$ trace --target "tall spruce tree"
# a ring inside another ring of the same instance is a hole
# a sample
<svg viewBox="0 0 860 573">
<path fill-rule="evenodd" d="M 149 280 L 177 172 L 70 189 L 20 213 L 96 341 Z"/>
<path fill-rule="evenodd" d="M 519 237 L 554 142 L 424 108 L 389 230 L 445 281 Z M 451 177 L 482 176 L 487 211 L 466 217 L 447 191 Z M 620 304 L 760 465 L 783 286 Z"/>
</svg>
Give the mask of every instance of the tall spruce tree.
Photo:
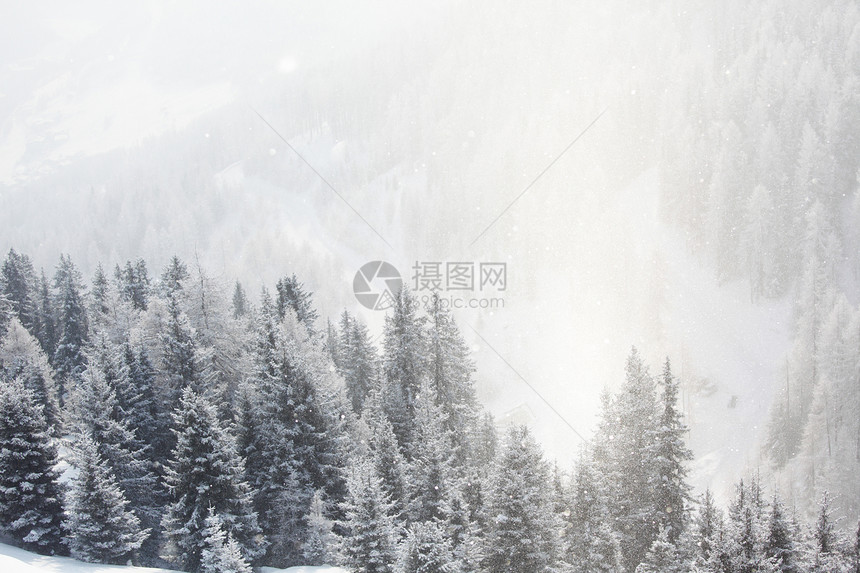
<svg viewBox="0 0 860 573">
<path fill-rule="evenodd" d="M 16 316 L 8 320 L 5 335 L 0 334 L 0 374 L 9 380 L 19 379 L 32 394 L 35 404 L 41 408 L 51 433 L 59 436 L 60 420 L 56 389 L 52 372 L 47 359 L 39 343 L 23 326 Z"/>
<path fill-rule="evenodd" d="M 163 555 L 183 569 L 193 573 L 201 571 L 202 552 L 206 548 L 205 521 L 210 507 L 219 515 L 228 534 L 232 535 L 241 548 L 243 557 L 252 563 L 261 556 L 263 548 L 260 541 L 256 515 L 251 506 L 251 493 L 244 479 L 244 467 L 241 457 L 236 453 L 234 440 L 221 425 L 215 408 L 204 397 L 187 387 L 183 392 L 179 407 L 174 415 L 174 423 L 177 441 L 166 475 L 171 500 L 163 523 L 167 542 Z"/>
<path fill-rule="evenodd" d="M 779 496 L 775 494 L 770 505 L 767 536 L 765 544 L 765 553 L 771 564 L 777 571 L 785 573 L 795 573 L 797 569 L 795 543 L 789 522 L 787 518 L 783 504 Z"/>
<path fill-rule="evenodd" d="M 56 348 L 57 341 L 56 326 L 56 320 L 49 282 L 43 270 L 37 282 L 36 296 L 37 300 L 36 310 L 38 319 L 39 330 L 33 334 L 39 341 L 45 354 L 51 359 L 54 355 Z"/>
<path fill-rule="evenodd" d="M 123 565 L 131 561 L 150 532 L 141 529 L 138 517 L 128 507 L 128 503 L 107 463 L 99 455 L 96 443 L 89 436 L 79 436 L 75 445 L 75 464 L 79 472 L 74 480 L 70 496 L 70 509 L 67 525 L 71 555 L 85 562 Z"/>
<path fill-rule="evenodd" d="M 358 459 L 349 468 L 347 480 L 348 494 L 343 503 L 343 517 L 342 526 L 344 531 L 341 543 L 341 550 L 345 566 L 354 571 L 361 571 L 367 573 L 393 573 L 396 560 L 396 541 L 399 536 L 391 512 L 391 503 L 382 486 L 382 482 L 369 461 Z"/>
<path fill-rule="evenodd" d="M 223 522 L 211 507 L 205 521 L 204 540 L 204 548 L 201 553 L 201 573 L 252 573 L 252 568 L 243 556 L 241 549 L 233 537 L 225 532 Z"/>
<path fill-rule="evenodd" d="M 400 444 L 408 455 L 413 438 L 416 403 L 422 379 L 426 372 L 427 354 L 426 344 L 423 334 L 425 318 L 418 315 L 419 307 L 418 302 L 405 286 L 394 297 L 393 310 L 385 319 L 383 353 L 383 386 L 384 407 Z"/>
<path fill-rule="evenodd" d="M 425 379 L 421 391 L 417 397 L 414 442 L 409 467 L 410 496 L 408 514 L 412 522 L 433 522 L 439 524 L 445 532 L 452 518 L 452 501 L 458 494 L 459 481 L 454 472 L 453 458 L 454 450 L 450 433 L 445 429 L 442 408 L 435 403 L 435 393 L 430 385 L 429 380 Z"/>
<path fill-rule="evenodd" d="M 35 334 L 39 328 L 36 296 L 36 277 L 31 261 L 27 255 L 18 253 L 11 248 L 0 269 L 0 290 L 10 303 L 13 313 L 28 331 Z"/>
<path fill-rule="evenodd" d="M 444 528 L 440 523 L 430 521 L 417 523 L 410 526 L 405 539 L 400 545 L 397 566 L 397 573 L 458 573 L 463 570 L 460 562 L 455 559 L 451 541 Z"/>
<path fill-rule="evenodd" d="M 314 325 L 318 315 L 312 304 L 312 293 L 306 290 L 304 285 L 293 275 L 281 278 L 276 284 L 276 306 L 279 318 L 283 318 L 288 308 L 292 310 L 311 335 L 315 333 Z"/>
<path fill-rule="evenodd" d="M 57 341 L 52 363 L 57 374 L 58 393 L 61 407 L 63 403 L 67 384 L 80 376 L 85 367 L 86 361 L 84 353 L 84 347 L 88 339 L 88 324 L 83 299 L 84 290 L 80 273 L 67 255 L 62 255 L 54 277 L 55 297 L 54 307 L 57 313 Z"/>
<path fill-rule="evenodd" d="M 239 319 L 244 317 L 248 314 L 250 304 L 241 283 L 237 280 L 235 284 L 232 300 L 232 314 L 234 319 Z"/>
<path fill-rule="evenodd" d="M 549 469 L 536 442 L 525 426 L 514 426 L 507 433 L 505 447 L 491 477 L 491 486 L 488 499 L 489 530 L 486 534 L 484 548 L 485 554 L 484 567 L 491 571 L 507 571 L 511 573 L 549 573 L 558 563 L 560 548 L 558 533 L 560 525 L 552 510 Z"/>
<path fill-rule="evenodd" d="M 605 491 L 588 450 L 583 448 L 580 453 L 576 466 L 569 515 L 566 520 L 565 535 L 565 559 L 573 573 L 617 573 L 621 571 L 621 550 L 617 535 L 611 527 L 611 518 Z"/>
<path fill-rule="evenodd" d="M 0 532 L 13 543 L 27 550 L 47 555 L 65 554 L 66 548 L 64 539 L 62 491 L 55 468 L 57 461 L 57 451 L 47 431 L 47 426 L 40 407 L 35 405 L 31 394 L 20 382 L 0 380 Z"/>
<path fill-rule="evenodd" d="M 367 399 L 362 417 L 369 431 L 368 439 L 372 463 L 377 474 L 382 479 L 382 486 L 391 503 L 392 515 L 398 523 L 407 519 L 406 511 L 410 501 L 410 494 L 407 463 L 398 443 L 391 424 L 382 408 L 381 401 L 377 390 L 373 390 Z"/>
<path fill-rule="evenodd" d="M 625 380 L 618 394 L 613 396 L 607 392 L 603 392 L 601 417 L 594 441 L 592 454 L 597 472 L 607 487 L 608 501 L 614 530 L 619 534 L 622 551 L 622 564 L 625 570 L 633 571 L 644 558 L 659 533 L 658 522 L 653 512 L 658 480 L 653 457 L 658 431 L 658 412 L 655 382 L 637 351 L 634 347 L 625 365 Z"/>
<path fill-rule="evenodd" d="M 344 310 L 341 316 L 339 327 L 338 354 L 337 368 L 344 379 L 348 396 L 356 413 L 361 413 L 368 396 L 372 389 L 377 383 L 378 358 L 366 325 Z"/>
<path fill-rule="evenodd" d="M 456 455 L 458 464 L 463 464 L 468 454 L 468 440 L 469 430 L 475 426 L 477 414 L 477 400 L 472 376 L 475 367 L 471 359 L 469 350 L 450 312 L 446 309 L 437 293 L 433 294 L 428 310 L 428 322 L 427 329 L 430 388 L 434 395 L 435 404 L 441 408 L 443 425 L 453 438 L 452 446 Z"/>
<path fill-rule="evenodd" d="M 651 450 L 652 458 L 656 467 L 656 479 L 654 495 L 654 516 L 660 528 L 666 530 L 669 543 L 676 543 L 681 535 L 685 532 L 688 524 L 691 486 L 686 481 L 688 471 L 686 464 L 693 459 L 692 451 L 688 449 L 683 439 L 687 431 L 678 407 L 678 382 L 672 373 L 669 359 L 667 357 L 661 378 L 662 394 L 662 407 Z"/>
</svg>

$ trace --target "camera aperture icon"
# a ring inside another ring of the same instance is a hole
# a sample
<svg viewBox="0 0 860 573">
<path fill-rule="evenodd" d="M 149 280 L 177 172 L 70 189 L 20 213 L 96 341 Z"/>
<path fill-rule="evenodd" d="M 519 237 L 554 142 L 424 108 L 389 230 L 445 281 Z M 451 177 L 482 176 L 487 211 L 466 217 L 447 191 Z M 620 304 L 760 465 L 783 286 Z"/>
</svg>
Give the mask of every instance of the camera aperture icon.
<svg viewBox="0 0 860 573">
<path fill-rule="evenodd" d="M 365 264 L 359 269 L 354 278 L 353 288 L 356 299 L 365 307 L 372 310 L 387 310 L 393 306 L 394 298 L 403 285 L 403 281 L 399 272 L 392 264 L 384 261 L 372 261 Z"/>
</svg>

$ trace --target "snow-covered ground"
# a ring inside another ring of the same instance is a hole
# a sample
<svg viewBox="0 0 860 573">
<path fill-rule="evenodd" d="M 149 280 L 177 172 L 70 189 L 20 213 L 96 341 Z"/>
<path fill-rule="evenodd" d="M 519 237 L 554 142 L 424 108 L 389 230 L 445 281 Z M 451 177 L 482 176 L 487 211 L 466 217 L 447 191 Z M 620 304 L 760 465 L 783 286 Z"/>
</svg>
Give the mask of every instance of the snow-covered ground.
<svg viewBox="0 0 860 573">
<path fill-rule="evenodd" d="M 6 545 L 0 543 L 0 570 L 4 573 L 34 573 L 38 572 L 61 573 L 107 573 L 112 572 L 135 573 L 174 573 L 170 570 L 164 569 L 87 564 L 67 557 L 49 557 L 39 555 Z M 264 567 L 261 571 L 265 573 L 277 573 L 281 572 L 298 573 L 348 573 L 343 569 L 332 567 L 294 567 L 286 569 L 277 569 Z"/>
</svg>

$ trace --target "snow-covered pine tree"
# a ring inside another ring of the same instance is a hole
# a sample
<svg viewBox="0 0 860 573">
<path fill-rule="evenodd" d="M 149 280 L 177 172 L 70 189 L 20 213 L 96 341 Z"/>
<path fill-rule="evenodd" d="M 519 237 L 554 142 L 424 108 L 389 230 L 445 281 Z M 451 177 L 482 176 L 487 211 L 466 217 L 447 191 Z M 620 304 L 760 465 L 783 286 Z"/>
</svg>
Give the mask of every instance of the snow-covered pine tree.
<svg viewBox="0 0 860 573">
<path fill-rule="evenodd" d="M 444 527 L 439 523 L 430 521 L 411 524 L 407 532 L 406 537 L 400 545 L 396 569 L 397 573 L 458 573 L 463 571 L 461 564 L 456 560 L 453 552 L 451 540 L 446 534 Z"/>
<path fill-rule="evenodd" d="M 276 316 L 262 316 L 257 352 L 256 405 L 260 421 L 258 446 L 261 474 L 253 479 L 261 485 L 256 497 L 264 530 L 272 542 L 268 557 L 275 566 L 284 567 L 299 563 L 306 525 L 304 521 L 314 490 L 323 489 L 332 506 L 338 504 L 346 494 L 342 472 L 346 458 L 344 423 L 350 410 L 344 395 L 341 404 L 333 385 L 326 378 L 334 375 L 330 370 L 332 365 L 325 352 L 298 319 L 291 308 L 287 308 L 283 319 L 275 324 Z M 269 312 L 269 306 L 264 302 L 262 312 Z"/>
<path fill-rule="evenodd" d="M 6 295 L 0 292 L 0 336 L 4 336 L 9 321 L 10 321 L 13 314 L 11 304 Z"/>
<path fill-rule="evenodd" d="M 664 527 L 660 532 L 647 553 L 644 559 L 636 568 L 635 573 L 686 573 L 689 569 L 684 557 L 676 545 L 669 538 L 669 533 L 668 528 Z"/>
<path fill-rule="evenodd" d="M 328 512 L 322 491 L 316 490 L 311 500 L 309 511 L 305 518 L 307 525 L 307 535 L 302 547 L 303 561 L 305 565 L 318 566 L 334 564 L 340 560 L 337 554 L 337 539 L 332 530 L 334 524 L 327 516 Z"/>
<path fill-rule="evenodd" d="M 325 348 L 332 362 L 339 372 L 341 368 L 340 335 L 337 328 L 329 317 L 326 321 L 326 330 L 324 338 L 324 342 Z"/>
<path fill-rule="evenodd" d="M 69 544 L 72 556 L 85 562 L 123 565 L 131 562 L 149 534 L 149 530 L 142 530 L 139 519 L 131 509 L 108 465 L 99 454 L 96 443 L 87 435 L 77 437 L 75 444 L 75 463 L 78 473 L 74 479 L 69 498 L 69 517 L 66 524 L 69 535 Z"/>
<path fill-rule="evenodd" d="M 47 431 L 47 426 L 40 408 L 35 405 L 30 392 L 18 381 L 0 380 L 0 531 L 13 543 L 27 550 L 49 555 L 65 553 L 64 531 L 62 526 L 63 514 L 62 492 L 55 469 L 57 458 L 56 449 Z"/>
<path fill-rule="evenodd" d="M 399 536 L 392 515 L 392 505 L 382 486 L 382 481 L 376 473 L 370 460 L 355 459 L 349 468 L 347 478 L 348 493 L 343 505 L 344 518 L 341 524 L 344 530 L 341 542 L 341 550 L 344 565 L 354 571 L 360 571 L 364 573 L 393 573 L 396 560 L 396 544 Z"/>
<path fill-rule="evenodd" d="M 498 447 L 498 434 L 496 428 L 495 421 L 491 413 L 487 412 L 483 412 L 476 424 L 475 428 L 471 433 L 469 450 L 470 452 L 470 462 L 475 468 L 484 469 L 488 467 L 496 458 Z"/>
<path fill-rule="evenodd" d="M 109 312 L 109 290 L 110 286 L 101 264 L 99 262 L 94 273 L 89 294 L 89 305 L 88 312 L 91 320 L 98 316 L 106 316 Z"/>
<path fill-rule="evenodd" d="M 162 272 L 158 285 L 158 289 L 162 296 L 166 298 L 176 295 L 184 290 L 185 283 L 190 277 L 187 267 L 184 262 L 181 261 L 178 256 L 174 255 Z"/>
<path fill-rule="evenodd" d="M 180 297 L 176 291 L 170 290 L 166 296 L 167 319 L 160 335 L 162 350 L 162 365 L 161 370 L 165 378 L 164 384 L 168 395 L 162 398 L 168 408 L 175 408 L 179 398 L 184 388 L 196 385 L 199 381 L 199 373 L 196 361 L 196 353 L 197 349 L 194 337 L 194 333 L 190 325 L 189 320 L 180 303 Z"/>
<path fill-rule="evenodd" d="M 54 277 L 54 286 L 56 290 L 54 305 L 57 313 L 57 345 L 51 362 L 55 370 L 59 402 L 63 406 L 67 385 L 83 372 L 85 365 L 84 347 L 88 339 L 88 324 L 83 299 L 84 289 L 80 273 L 72 262 L 69 256 L 62 255 Z"/>
<path fill-rule="evenodd" d="M 154 512 L 152 502 L 157 480 L 145 453 L 147 446 L 137 438 L 119 404 L 115 390 L 105 373 L 99 366 L 102 358 L 94 355 L 91 364 L 73 389 L 69 399 L 70 423 L 73 439 L 92 439 L 102 460 L 107 464 L 108 469 L 116 478 L 120 487 L 132 508 L 144 522 L 146 527 L 153 525 L 154 517 L 147 519 L 147 514 Z M 110 376 L 115 377 L 119 374 L 110 367 Z"/>
<path fill-rule="evenodd" d="M 160 409 L 155 394 L 156 373 L 149 359 L 146 349 L 142 347 L 136 351 L 130 342 L 125 342 L 118 350 L 119 369 L 124 374 L 114 382 L 119 407 L 122 412 L 124 419 L 139 441 L 146 445 L 146 456 L 157 463 L 165 462 L 169 451 L 164 449 L 167 443 L 164 439 L 164 434 L 169 433 L 169 414 Z"/>
<path fill-rule="evenodd" d="M 770 506 L 767 536 L 765 543 L 765 555 L 775 570 L 784 573 L 793 573 L 798 572 L 795 543 L 789 522 L 787 518 L 783 504 L 778 494 L 774 494 Z"/>
<path fill-rule="evenodd" d="M 94 440 L 99 453 L 118 482 L 120 488 L 143 527 L 152 533 L 141 550 L 143 563 L 150 563 L 157 558 L 162 508 L 166 500 L 166 492 L 158 477 L 159 464 L 167 461 L 166 455 L 156 461 L 150 440 L 157 442 L 162 438 L 153 436 L 154 431 L 169 431 L 159 412 L 155 410 L 152 388 L 147 386 L 147 376 L 141 371 L 129 343 L 119 346 L 111 344 L 103 333 L 97 333 L 88 352 L 88 368 L 73 393 L 71 408 L 73 430 L 79 435 L 90 437 Z"/>
<path fill-rule="evenodd" d="M 0 335 L 0 372 L 7 380 L 20 379 L 26 388 L 30 390 L 36 405 L 41 407 L 51 433 L 59 436 L 60 422 L 56 387 L 48 360 L 39 343 L 24 327 L 14 315 L 8 322 L 5 333 Z"/>
<path fill-rule="evenodd" d="M 377 383 L 378 358 L 366 325 L 345 311 L 341 314 L 338 347 L 339 353 L 338 369 L 345 381 L 348 396 L 356 413 L 361 413 L 368 395 Z"/>
<path fill-rule="evenodd" d="M 736 495 L 729 507 L 727 524 L 725 533 L 727 537 L 722 545 L 723 557 L 730 571 L 741 573 L 755 573 L 768 562 L 764 552 L 767 527 L 760 487 L 758 483 L 758 478 L 754 478 L 748 486 L 742 479 L 736 487 Z"/>
<path fill-rule="evenodd" d="M 231 535 L 226 533 L 223 522 L 211 507 L 205 521 L 205 527 L 203 533 L 204 548 L 201 553 L 200 573 L 252 573 L 252 568 L 244 557 L 239 545 Z"/>
<path fill-rule="evenodd" d="M 139 311 L 143 311 L 147 309 L 151 290 L 151 283 L 145 261 L 139 258 L 134 264 L 129 260 L 122 269 L 117 265 L 114 273 L 116 282 L 121 299 L 131 304 L 134 309 Z M 180 272 L 177 276 L 181 276 Z"/>
<path fill-rule="evenodd" d="M 368 428 L 368 443 L 370 450 L 370 457 L 377 475 L 382 481 L 382 486 L 391 503 L 392 512 L 391 516 L 398 522 L 405 521 L 407 517 L 407 507 L 409 503 L 409 482 L 407 474 L 408 469 L 406 460 L 401 451 L 391 424 L 382 408 L 378 390 L 373 389 L 367 399 L 361 416 Z"/>
<path fill-rule="evenodd" d="M 279 365 L 285 352 L 275 309 L 266 288 L 262 291 L 260 308 L 255 312 L 252 350 L 253 370 L 251 379 L 240 385 L 237 403 L 238 443 L 239 451 L 246 461 L 245 475 L 253 494 L 253 507 L 257 513 L 261 530 L 268 542 L 265 560 L 268 565 L 283 567 L 296 564 L 301 556 L 301 546 L 306 530 L 305 516 L 307 512 L 311 495 L 307 477 L 302 475 L 293 442 L 288 435 L 284 424 L 288 416 L 280 417 L 273 415 L 283 409 L 280 401 L 281 378 Z M 292 428 L 293 419 L 287 421 Z"/>
<path fill-rule="evenodd" d="M 703 569 L 712 561 L 713 554 L 719 551 L 719 534 L 722 528 L 722 514 L 715 504 L 712 492 L 708 488 L 701 497 L 693 525 L 694 561 L 697 566 Z"/>
<path fill-rule="evenodd" d="M 18 253 L 11 248 L 0 270 L 0 292 L 4 295 L 11 305 L 12 312 L 29 332 L 34 333 L 38 331 L 38 317 L 36 300 L 36 278 L 31 261 L 27 255 Z"/>
<path fill-rule="evenodd" d="M 56 334 L 56 320 L 51 293 L 48 280 L 43 270 L 37 284 L 37 304 L 36 309 L 39 328 L 34 335 L 39 341 L 42 348 L 46 355 L 50 359 L 54 356 L 57 341 Z"/>
<path fill-rule="evenodd" d="M 202 551 L 205 547 L 204 533 L 206 517 L 210 508 L 214 509 L 224 523 L 225 531 L 233 536 L 241 548 L 243 557 L 252 563 L 262 554 L 257 517 L 251 506 L 251 496 L 248 485 L 243 479 L 244 469 L 243 463 L 236 451 L 233 439 L 221 425 L 214 407 L 204 397 L 187 387 L 182 394 L 179 407 L 174 415 L 174 423 L 177 441 L 165 478 L 172 498 L 163 522 L 167 543 L 164 550 L 165 557 L 189 572 L 200 571 Z"/>
<path fill-rule="evenodd" d="M 232 317 L 237 320 L 246 316 L 250 309 L 250 304 L 244 289 L 239 281 L 237 280 L 234 288 L 232 300 Z"/>
<path fill-rule="evenodd" d="M 823 491 L 818 516 L 812 533 L 813 541 L 812 555 L 810 560 L 812 573 L 841 572 L 849 570 L 851 565 L 841 533 L 836 527 L 832 514 L 831 499 L 828 492 Z"/>
<path fill-rule="evenodd" d="M 276 307 L 279 317 L 283 319 L 288 308 L 292 310 L 311 335 L 315 335 L 315 322 L 319 316 L 312 303 L 312 292 L 307 291 L 304 286 L 297 278 L 295 274 L 288 277 L 281 278 L 276 285 Z"/>
<path fill-rule="evenodd" d="M 449 433 L 453 440 L 452 445 L 457 465 L 463 465 L 468 455 L 468 440 L 469 430 L 475 426 L 478 412 L 477 398 L 472 377 L 475 367 L 470 357 L 470 352 L 450 312 L 446 309 L 437 293 L 434 293 L 429 305 L 427 326 L 428 362 L 430 385 L 436 405 L 441 408 L 443 426 Z"/>
<path fill-rule="evenodd" d="M 685 445 L 684 436 L 688 431 L 682 419 L 682 414 L 678 409 L 678 382 L 672 373 L 669 358 L 665 362 L 661 379 L 662 393 L 661 400 L 662 411 L 659 416 L 654 438 L 649 454 L 655 466 L 656 476 L 652 519 L 656 519 L 660 528 L 666 530 L 669 543 L 676 543 L 686 530 L 689 520 L 690 492 L 692 488 L 687 482 L 687 463 L 693 459 L 692 451 Z"/>
<path fill-rule="evenodd" d="M 453 441 L 448 430 L 444 427 L 442 408 L 435 403 L 435 392 L 428 379 L 423 380 L 420 392 L 416 397 L 414 439 L 411 457 L 408 462 L 409 490 L 408 515 L 411 522 L 422 522 L 433 521 L 447 528 L 451 515 L 451 500 L 457 494 L 458 482 L 453 465 Z"/>
<path fill-rule="evenodd" d="M 626 570 L 633 571 L 643 559 L 659 533 L 658 522 L 653 513 L 657 481 L 655 462 L 653 455 L 658 426 L 658 412 L 655 382 L 635 347 L 627 360 L 625 381 L 620 392 L 611 403 L 611 411 L 604 412 L 603 416 L 613 416 L 606 430 L 611 432 L 606 442 L 595 445 L 595 453 L 600 464 L 604 464 L 602 479 L 607 479 L 615 497 L 609 503 L 616 521 L 615 530 L 620 533 L 623 563 Z"/>
<path fill-rule="evenodd" d="M 611 518 L 606 496 L 595 469 L 593 460 L 587 449 L 583 448 L 580 452 L 576 465 L 569 514 L 565 521 L 565 560 L 569 565 L 572 573 L 620 573 L 621 569 L 621 550 L 617 535 L 611 527 Z"/>
<path fill-rule="evenodd" d="M 538 445 L 525 426 L 513 426 L 507 433 L 505 446 L 491 477 L 491 486 L 487 501 L 488 507 L 489 527 L 484 540 L 484 567 L 490 571 L 504 571 L 512 573 L 548 573 L 557 565 L 560 551 L 558 533 L 560 524 L 552 511 L 549 470 Z"/>
<path fill-rule="evenodd" d="M 419 303 L 404 285 L 395 295 L 392 312 L 385 317 L 383 352 L 383 396 L 385 410 L 400 444 L 406 455 L 410 455 L 410 448 L 413 438 L 416 399 L 421 387 L 421 380 L 426 370 L 427 358 L 427 346 L 423 334 L 425 318 L 418 315 Z"/>
</svg>

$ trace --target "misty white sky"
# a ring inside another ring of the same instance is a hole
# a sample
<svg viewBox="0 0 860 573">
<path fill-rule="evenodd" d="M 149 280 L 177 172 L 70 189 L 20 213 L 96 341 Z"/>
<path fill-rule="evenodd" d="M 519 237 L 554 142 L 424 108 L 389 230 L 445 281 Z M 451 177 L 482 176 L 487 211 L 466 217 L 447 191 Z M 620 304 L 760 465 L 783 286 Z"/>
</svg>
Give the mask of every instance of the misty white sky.
<svg viewBox="0 0 860 573">
<path fill-rule="evenodd" d="M 69 252 L 88 277 L 99 260 L 109 266 L 142 255 L 155 273 L 174 251 L 188 260 L 196 254 L 227 284 L 239 278 L 253 294 L 282 274 L 295 272 L 314 290 L 324 315 L 334 316 L 345 306 L 360 312 L 351 292 L 352 274 L 367 260 L 388 259 L 407 275 L 415 261 L 507 261 L 510 285 L 504 310 L 458 312 L 463 332 L 474 346 L 483 397 L 500 417 L 517 410 L 534 424 L 550 453 L 568 463 L 579 440 L 495 353 L 500 354 L 586 437 L 593 427 L 601 388 L 621 383 L 624 357 L 635 343 L 656 368 L 667 353 L 687 378 L 709 377 L 720 387 L 715 397 L 689 403 L 699 484 L 733 478 L 756 455 L 753 447 L 770 398 L 770 383 L 786 345 L 787 305 L 751 305 L 745 284 L 717 285 L 712 273 L 685 250 L 683 238 L 660 222 L 655 160 L 660 142 L 636 138 L 655 118 L 636 112 L 639 101 L 690 80 L 660 67 L 661 56 L 681 44 L 698 46 L 703 69 L 711 64 L 705 31 L 641 24 L 634 11 L 597 2 L 528 5 L 454 2 L 287 2 L 82 2 L 6 3 L 0 27 L 0 248 L 24 251 L 49 272 L 61 252 Z M 385 246 L 260 120 L 252 110 L 261 112 L 393 247 Z M 473 246 L 476 236 L 605 108 L 606 114 Z M 362 316 L 377 329 L 382 317 L 369 311 Z M 725 409 L 733 394 L 742 396 L 738 410 Z M 493 349 L 472 333 L 478 330 Z"/>
</svg>

